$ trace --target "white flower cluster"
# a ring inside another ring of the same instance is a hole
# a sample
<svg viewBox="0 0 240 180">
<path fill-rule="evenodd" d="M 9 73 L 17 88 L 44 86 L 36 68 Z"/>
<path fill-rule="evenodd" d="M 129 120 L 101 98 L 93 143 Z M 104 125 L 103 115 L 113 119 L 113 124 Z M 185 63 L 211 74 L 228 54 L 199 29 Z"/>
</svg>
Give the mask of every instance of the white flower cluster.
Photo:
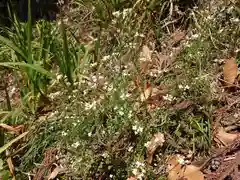
<svg viewBox="0 0 240 180">
<path fill-rule="evenodd" d="M 125 113 L 124 107 L 121 107 L 115 106 L 114 109 L 120 116 L 123 116 Z"/>
<path fill-rule="evenodd" d="M 139 34 L 137 31 L 134 36 L 135 37 L 139 37 L 144 38 L 146 36 L 143 34 Z"/>
<path fill-rule="evenodd" d="M 113 84 L 108 84 L 108 82 L 105 82 L 103 88 L 103 89 L 108 91 L 109 92 L 113 91 L 112 90 L 116 91 L 116 90 L 113 86 Z"/>
<path fill-rule="evenodd" d="M 99 73 L 98 76 L 94 75 L 91 77 L 91 81 L 88 81 L 88 85 L 89 87 L 94 89 L 95 88 L 97 87 L 99 81 L 100 82 L 105 80 L 104 76 L 101 76 Z"/>
<path fill-rule="evenodd" d="M 131 94 L 129 93 L 122 92 L 120 96 L 120 97 L 121 100 L 125 100 L 131 96 Z"/>
<path fill-rule="evenodd" d="M 140 180 L 144 179 L 144 176 L 146 172 L 145 168 L 144 170 L 145 164 L 144 163 L 137 161 L 135 164 L 133 169 L 132 170 L 133 175 L 138 179 Z"/>
<path fill-rule="evenodd" d="M 132 12 L 132 8 L 126 8 L 128 9 L 124 9 L 121 13 L 121 11 L 116 11 L 112 13 L 113 16 L 117 18 L 119 18 L 122 14 L 123 19 L 124 19 Z"/>
<path fill-rule="evenodd" d="M 97 102 L 98 101 L 94 101 L 90 103 L 86 102 L 88 103 L 85 103 L 85 110 L 87 111 L 93 109 L 91 110 L 96 110 Z"/>
<path fill-rule="evenodd" d="M 103 56 L 102 61 L 105 62 L 111 59 L 111 56 L 109 55 L 105 55 L 107 56 Z"/>
<path fill-rule="evenodd" d="M 62 136 L 67 136 L 69 134 L 67 132 L 63 131 L 61 133 Z"/>
<path fill-rule="evenodd" d="M 175 96 L 174 98 L 172 95 L 168 94 L 164 96 L 163 95 L 163 99 L 171 102 L 171 101 L 175 100 Z"/>
<path fill-rule="evenodd" d="M 142 127 L 138 124 L 136 124 L 132 126 L 132 130 L 133 130 L 135 135 L 141 134 L 143 131 L 143 127 Z"/>
<path fill-rule="evenodd" d="M 74 143 L 71 145 L 73 148 L 78 148 L 80 144 L 78 141 Z"/>
<path fill-rule="evenodd" d="M 188 85 L 184 86 L 180 84 L 179 86 L 178 84 L 178 88 L 184 90 L 185 91 L 190 89 L 190 87 Z"/>
</svg>

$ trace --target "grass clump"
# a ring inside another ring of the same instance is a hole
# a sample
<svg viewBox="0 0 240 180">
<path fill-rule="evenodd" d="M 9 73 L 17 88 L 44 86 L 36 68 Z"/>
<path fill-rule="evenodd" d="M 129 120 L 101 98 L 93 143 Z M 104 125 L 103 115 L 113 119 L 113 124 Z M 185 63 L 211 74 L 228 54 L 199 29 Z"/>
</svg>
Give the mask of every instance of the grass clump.
<svg viewBox="0 0 240 180">
<path fill-rule="evenodd" d="M 13 30 L 5 30 L 7 37 L 0 36 L 1 48 L 1 66 L 8 68 L 8 73 L 12 75 L 12 84 L 8 83 L 7 90 L 15 88 L 19 90 L 17 101 L 10 96 L 11 109 L 8 109 L 8 116 L 4 116 L 2 122 L 12 125 L 17 124 L 23 124 L 30 132 L 26 139 L 19 145 L 24 147 L 14 159 L 17 178 L 27 178 L 27 173 L 31 172 L 35 177 L 46 176 L 38 173 L 43 169 L 35 164 L 46 162 L 46 153 L 49 148 L 57 149 L 55 156 L 57 164 L 68 168 L 63 178 L 82 179 L 125 179 L 131 176 L 135 176 L 140 179 L 146 177 L 153 179 L 166 178 L 165 165 L 165 157 L 170 154 L 181 153 L 185 155 L 191 153 L 196 157 L 208 155 L 212 144 L 212 115 L 217 106 L 215 102 L 218 97 L 215 76 L 218 70 L 214 60 L 227 54 L 224 49 L 237 50 L 239 29 L 232 18 L 231 23 L 221 19 L 223 23 L 227 23 L 226 27 L 221 26 L 218 19 L 226 11 L 233 19 L 238 17 L 237 6 L 233 4 L 229 5 L 216 5 L 215 11 L 201 9 L 201 5 L 191 3 L 187 5 L 182 1 L 97 1 L 81 1 L 75 0 L 70 4 L 68 9 L 61 13 L 56 22 L 39 21 L 31 27 L 31 20 L 27 23 L 21 23 L 14 17 Z M 163 133 L 165 137 L 164 146 L 156 150 L 152 164 L 147 164 L 147 143 L 157 131 Z M 146 86 L 166 90 L 159 93 L 149 102 L 138 98 L 147 90 Z M 145 65 L 141 60 L 143 46 L 148 46 L 150 54 L 150 64 Z M 178 31 L 185 35 L 182 39 L 173 34 Z M 13 112 L 18 112 L 17 116 L 12 116 Z"/>
</svg>

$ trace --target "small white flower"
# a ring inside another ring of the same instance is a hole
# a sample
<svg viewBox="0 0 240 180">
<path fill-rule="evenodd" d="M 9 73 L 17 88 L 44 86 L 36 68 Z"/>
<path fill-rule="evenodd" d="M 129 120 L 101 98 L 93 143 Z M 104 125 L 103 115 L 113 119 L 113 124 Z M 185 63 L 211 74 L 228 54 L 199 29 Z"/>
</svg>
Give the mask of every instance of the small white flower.
<svg viewBox="0 0 240 180">
<path fill-rule="evenodd" d="M 124 111 L 120 110 L 119 109 L 118 113 L 121 117 L 122 116 L 124 115 Z"/>
<path fill-rule="evenodd" d="M 69 134 L 67 132 L 63 131 L 62 130 L 62 134 L 61 132 L 62 136 L 67 136 Z"/>
<path fill-rule="evenodd" d="M 135 176 L 139 173 L 137 168 L 133 168 L 132 171 L 133 175 L 135 175 Z"/>
<path fill-rule="evenodd" d="M 71 92 L 76 93 L 78 92 L 78 89 L 76 89 Z"/>
<path fill-rule="evenodd" d="M 53 99 L 63 94 L 62 92 L 58 91 L 54 93 L 50 93 L 49 97 L 52 99 Z"/>
<path fill-rule="evenodd" d="M 113 178 L 113 175 L 111 174 L 108 176 L 111 178 Z"/>
<path fill-rule="evenodd" d="M 133 146 L 131 146 L 128 148 L 128 152 L 132 152 L 133 150 Z"/>
<path fill-rule="evenodd" d="M 124 94 L 123 92 L 120 96 L 120 99 L 125 100 L 126 98 L 125 92 Z"/>
<path fill-rule="evenodd" d="M 121 14 L 120 11 L 116 11 L 112 13 L 112 15 L 118 18 Z"/>
<path fill-rule="evenodd" d="M 102 157 L 106 158 L 109 157 L 109 154 L 105 152 L 102 154 Z"/>
<path fill-rule="evenodd" d="M 133 125 L 132 128 L 134 132 L 136 135 L 142 133 L 143 131 L 143 127 L 137 125 Z"/>
<path fill-rule="evenodd" d="M 137 31 L 134 36 L 135 37 L 143 37 L 141 38 L 145 37 L 144 34 L 139 34 Z"/>
<path fill-rule="evenodd" d="M 230 20 L 235 23 L 238 23 L 240 21 L 239 18 L 231 18 Z"/>
<path fill-rule="evenodd" d="M 178 162 L 180 165 L 184 165 L 185 164 L 185 160 L 183 158 L 179 157 Z"/>
<path fill-rule="evenodd" d="M 193 34 L 191 37 L 191 39 L 197 39 L 199 36 L 199 34 Z"/>
<path fill-rule="evenodd" d="M 150 141 L 146 142 L 144 145 L 147 149 L 151 143 Z"/>
<path fill-rule="evenodd" d="M 95 62 L 89 65 L 92 67 L 93 67 L 97 66 L 97 62 Z"/>
<path fill-rule="evenodd" d="M 59 75 L 57 75 L 57 80 L 61 80 L 63 77 L 63 75 L 61 74 Z"/>
<path fill-rule="evenodd" d="M 131 127 L 133 128 L 132 129 L 135 131 L 137 130 L 137 126 L 135 125 Z"/>
<path fill-rule="evenodd" d="M 94 76 L 92 76 L 92 80 L 95 84 L 97 82 L 97 78 L 94 74 Z"/>
<path fill-rule="evenodd" d="M 131 109 L 128 113 L 128 118 L 130 119 L 133 115 L 133 113 Z"/>
<path fill-rule="evenodd" d="M 179 90 L 180 89 L 183 89 L 183 85 L 179 84 L 181 85 L 178 85 Z"/>
<path fill-rule="evenodd" d="M 78 125 L 76 124 L 78 123 L 74 122 L 71 124 L 75 127 Z"/>
<path fill-rule="evenodd" d="M 184 90 L 189 90 L 190 88 L 187 84 L 184 88 Z"/>
<path fill-rule="evenodd" d="M 140 168 L 138 167 L 144 167 L 146 165 L 144 163 L 137 161 L 136 163 L 136 167 Z"/>
<path fill-rule="evenodd" d="M 80 143 L 78 142 L 76 142 L 72 144 L 72 147 L 75 148 L 79 147 Z"/>
<path fill-rule="evenodd" d="M 239 116 L 238 112 L 237 114 L 236 112 L 233 116 L 236 118 L 240 117 Z"/>
<path fill-rule="evenodd" d="M 92 133 L 90 131 L 88 134 L 88 137 L 91 137 L 92 135 Z"/>
<path fill-rule="evenodd" d="M 172 95 L 167 94 L 166 96 L 163 96 L 163 99 L 171 102 L 172 101 L 175 99 Z"/>
<path fill-rule="evenodd" d="M 109 55 L 107 55 L 103 57 L 102 60 L 104 62 L 110 59 L 112 57 Z"/>
<path fill-rule="evenodd" d="M 143 127 L 139 127 L 138 130 L 139 133 L 142 133 L 143 131 Z"/>
<path fill-rule="evenodd" d="M 72 84 L 70 82 L 66 82 L 66 85 L 69 86 Z"/>
<path fill-rule="evenodd" d="M 126 19 L 124 18 L 128 16 L 128 15 L 132 10 L 132 8 L 126 8 L 128 9 L 124 9 L 122 15 L 123 13 L 123 18 Z"/>
<path fill-rule="evenodd" d="M 85 110 L 90 110 L 91 109 L 95 110 L 96 108 L 97 103 L 98 102 L 94 101 L 91 103 L 85 103 Z"/>
</svg>

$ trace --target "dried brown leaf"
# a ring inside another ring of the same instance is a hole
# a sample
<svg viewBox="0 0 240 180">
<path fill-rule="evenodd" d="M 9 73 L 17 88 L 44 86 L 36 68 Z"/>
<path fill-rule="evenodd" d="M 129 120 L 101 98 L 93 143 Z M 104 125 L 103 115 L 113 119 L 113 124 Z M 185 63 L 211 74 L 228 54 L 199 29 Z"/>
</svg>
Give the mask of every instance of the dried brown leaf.
<svg viewBox="0 0 240 180">
<path fill-rule="evenodd" d="M 7 130 L 8 131 L 13 132 L 17 134 L 20 134 L 21 131 L 23 131 L 24 127 L 23 125 L 20 125 L 16 127 L 13 127 L 3 123 L 0 123 L 0 127 Z"/>
<path fill-rule="evenodd" d="M 143 61 L 151 61 L 152 52 L 151 51 L 148 47 L 149 46 L 144 45 L 142 49 L 140 61 L 142 60 Z"/>
<path fill-rule="evenodd" d="M 140 64 L 140 69 L 141 73 L 145 73 L 146 72 L 151 68 L 152 64 L 152 53 L 148 47 L 149 46 L 144 45 L 142 48 L 142 52 L 140 54 L 140 60 L 139 58 Z"/>
<path fill-rule="evenodd" d="M 189 180 L 204 180 L 204 175 L 200 170 L 200 168 L 193 165 L 181 165 L 179 162 L 179 156 L 175 155 L 174 156 L 170 156 L 167 160 L 167 166 L 168 176 L 168 180 L 186 179 Z"/>
<path fill-rule="evenodd" d="M 223 127 L 220 127 L 220 129 L 219 127 L 215 136 L 215 141 L 219 142 L 219 141 L 225 145 L 231 144 L 236 138 L 240 137 L 240 133 L 235 134 L 229 133 L 226 132 Z"/>
<path fill-rule="evenodd" d="M 195 105 L 194 101 L 190 100 L 185 100 L 181 102 L 176 104 L 172 107 L 172 110 L 183 110 L 188 108 L 188 107 L 193 105 L 194 103 Z"/>
<path fill-rule="evenodd" d="M 143 93 L 140 94 L 140 101 L 143 102 L 147 100 L 149 98 L 150 98 L 153 91 L 153 88 L 151 87 L 147 88 L 146 88 Z"/>
<path fill-rule="evenodd" d="M 137 178 L 133 176 L 132 176 L 127 179 L 128 180 L 137 180 Z"/>
<path fill-rule="evenodd" d="M 171 37 L 174 42 L 174 44 L 177 43 L 185 38 L 186 34 L 184 31 L 176 30 L 171 36 Z"/>
<path fill-rule="evenodd" d="M 234 83 L 236 76 L 237 78 L 238 70 L 238 66 L 236 62 L 235 58 L 232 57 L 232 58 L 227 59 L 224 65 L 223 69 L 224 81 L 226 86 L 230 86 Z"/>
<path fill-rule="evenodd" d="M 152 138 L 147 147 L 147 161 L 150 165 L 152 162 L 154 153 L 159 146 L 161 147 L 165 141 L 164 134 L 163 134 L 159 132 L 159 133 L 154 134 Z"/>
<path fill-rule="evenodd" d="M 57 166 L 51 173 L 48 178 L 48 180 L 51 180 L 55 178 L 60 174 L 64 172 L 66 169 L 61 167 Z"/>
<path fill-rule="evenodd" d="M 15 180 L 16 179 L 14 170 L 14 166 L 12 161 L 12 157 L 8 157 L 7 160 L 7 162 L 9 169 L 10 172 L 12 177 L 12 180 Z M 6 154 L 9 155 L 9 153 L 10 152 L 6 151 Z"/>
</svg>

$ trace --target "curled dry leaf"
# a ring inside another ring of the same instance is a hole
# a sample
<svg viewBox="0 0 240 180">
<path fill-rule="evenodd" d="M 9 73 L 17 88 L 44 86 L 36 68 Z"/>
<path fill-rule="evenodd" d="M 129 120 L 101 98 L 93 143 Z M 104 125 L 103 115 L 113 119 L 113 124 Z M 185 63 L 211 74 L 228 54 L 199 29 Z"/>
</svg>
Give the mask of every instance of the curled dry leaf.
<svg viewBox="0 0 240 180">
<path fill-rule="evenodd" d="M 234 83 L 236 76 L 237 78 L 238 70 L 238 66 L 236 62 L 235 58 L 232 57 L 232 58 L 226 60 L 226 61 L 223 68 L 224 81 L 226 86 L 230 86 Z"/>
<path fill-rule="evenodd" d="M 25 126 L 21 125 L 14 127 L 8 125 L 3 123 L 0 123 L 0 127 L 7 130 L 8 131 L 18 134 L 20 134 L 20 132 L 22 132 L 24 128 L 24 127 Z"/>
<path fill-rule="evenodd" d="M 9 169 L 10 172 L 12 177 L 12 180 L 16 180 L 15 173 L 14 169 L 15 169 L 13 164 L 12 157 L 9 156 L 7 159 L 7 162 Z M 7 149 L 6 151 L 6 155 L 8 156 L 9 155 L 9 151 Z"/>
<path fill-rule="evenodd" d="M 193 165 L 182 165 L 179 163 L 181 160 L 179 156 L 175 155 L 174 156 L 170 156 L 167 160 L 167 164 L 168 180 L 186 179 L 189 180 L 204 180 L 204 176 L 202 172 L 201 173 L 200 168 Z"/>
<path fill-rule="evenodd" d="M 50 180 L 54 179 L 60 174 L 66 171 L 66 169 L 58 166 L 56 166 L 56 167 L 51 173 L 48 178 L 48 180 Z"/>
<path fill-rule="evenodd" d="M 137 178 L 133 176 L 130 177 L 129 176 L 127 180 L 137 180 Z"/>
<path fill-rule="evenodd" d="M 226 132 L 223 127 L 219 127 L 221 128 L 218 128 L 217 132 L 214 139 L 215 139 L 216 142 L 221 143 L 225 145 L 231 144 L 236 138 L 240 137 L 240 133 L 235 134 L 229 133 Z"/>
<path fill-rule="evenodd" d="M 180 30 L 176 30 L 171 36 L 172 39 L 174 43 L 175 44 L 179 42 L 185 38 L 186 34 L 185 32 Z"/>
<path fill-rule="evenodd" d="M 147 161 L 150 165 L 152 162 L 154 153 L 159 146 L 163 146 L 164 141 L 165 143 L 164 135 L 165 134 L 163 134 L 159 132 L 159 133 L 154 134 L 154 135 L 149 143 L 148 142 L 147 149 Z"/>
<path fill-rule="evenodd" d="M 141 73 L 145 73 L 149 68 L 150 70 L 152 60 L 151 57 L 152 57 L 152 53 L 148 47 L 149 46 L 144 45 L 142 49 L 142 52 L 140 54 L 140 60 L 139 58 L 140 63 L 140 67 Z"/>
<path fill-rule="evenodd" d="M 156 98 L 156 96 L 162 96 L 166 94 L 167 94 L 168 90 L 168 87 L 155 87 L 147 86 L 147 87 L 140 95 L 140 101 L 143 102 L 151 98 L 152 100 L 152 98 Z"/>
<path fill-rule="evenodd" d="M 144 45 L 142 48 L 142 51 L 140 57 L 140 61 L 151 61 L 152 52 L 151 51 L 148 47 L 149 46 Z"/>
<path fill-rule="evenodd" d="M 195 103 L 191 100 L 185 100 L 181 102 L 174 105 L 171 110 L 183 110 L 188 108 L 188 107 L 193 105 Z"/>
<path fill-rule="evenodd" d="M 143 102 L 147 100 L 147 99 L 151 97 L 153 90 L 153 88 L 151 87 L 147 88 L 146 88 L 143 93 L 140 94 L 140 101 Z"/>
</svg>

